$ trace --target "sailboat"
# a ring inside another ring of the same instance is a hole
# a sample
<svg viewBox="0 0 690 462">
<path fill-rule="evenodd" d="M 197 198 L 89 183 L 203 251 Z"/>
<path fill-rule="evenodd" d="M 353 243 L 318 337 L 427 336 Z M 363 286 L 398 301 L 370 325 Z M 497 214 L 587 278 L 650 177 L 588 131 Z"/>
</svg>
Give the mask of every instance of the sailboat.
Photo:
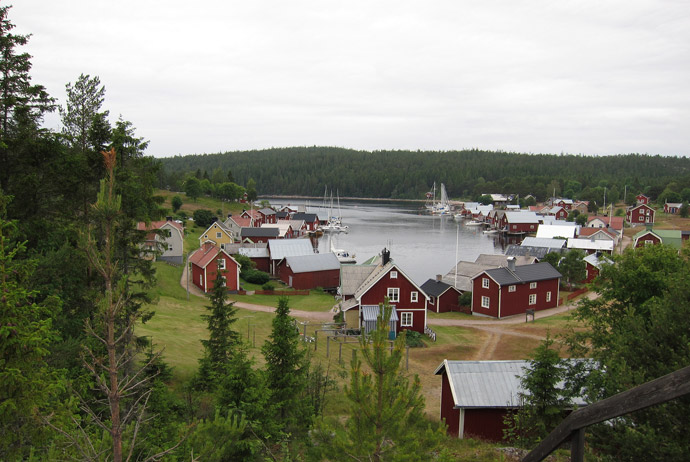
<svg viewBox="0 0 690 462">
<path fill-rule="evenodd" d="M 431 209 L 431 213 L 438 215 L 443 215 L 451 212 L 450 202 L 446 191 L 445 184 L 441 183 L 440 192 L 440 200 L 432 205 Z"/>
<path fill-rule="evenodd" d="M 338 216 L 333 216 L 333 195 L 331 190 L 329 217 L 328 222 L 320 228 L 325 232 L 347 232 L 349 228 L 347 225 L 342 225 L 342 217 L 340 209 L 339 193 L 337 197 L 338 205 Z"/>
</svg>

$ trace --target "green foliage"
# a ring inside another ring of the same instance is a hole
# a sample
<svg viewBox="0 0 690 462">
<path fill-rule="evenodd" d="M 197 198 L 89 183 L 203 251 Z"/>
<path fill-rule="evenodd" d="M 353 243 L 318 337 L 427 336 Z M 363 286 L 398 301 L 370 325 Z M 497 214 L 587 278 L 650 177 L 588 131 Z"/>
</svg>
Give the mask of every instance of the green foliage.
<svg viewBox="0 0 690 462">
<path fill-rule="evenodd" d="M 541 261 L 542 262 L 546 262 L 550 264 L 553 268 L 558 269 L 560 260 L 561 260 L 562 256 L 560 253 L 556 252 L 547 253 Z"/>
<path fill-rule="evenodd" d="M 256 267 L 256 263 L 247 256 L 245 255 L 238 254 L 233 256 L 233 257 L 238 263 L 239 264 L 242 271 L 245 271 L 253 269 Z"/>
<path fill-rule="evenodd" d="M 317 434 L 321 458 L 335 461 L 342 460 L 370 460 L 379 461 L 388 460 L 421 461 L 434 460 L 438 454 L 438 447 L 444 435 L 443 423 L 431 424 L 424 419 L 424 397 L 420 394 L 421 386 L 417 376 L 411 382 L 402 370 L 402 360 L 405 347 L 405 332 L 397 338 L 391 350 L 388 344 L 388 329 L 391 307 L 387 304 L 381 307 L 376 329 L 371 332 L 367 340 L 363 336 L 359 346 L 366 365 L 354 354 L 351 364 L 350 385 L 344 389 L 349 402 L 349 417 L 344 427 L 334 422 L 333 427 L 322 427 Z"/>
<path fill-rule="evenodd" d="M 276 409 L 275 416 L 277 424 L 286 434 L 290 434 L 298 438 L 304 435 L 311 426 L 314 410 L 306 396 L 307 380 L 309 369 L 309 362 L 293 318 L 289 315 L 290 311 L 287 297 L 280 297 L 276 311 L 276 316 L 273 321 L 271 334 L 261 349 L 266 361 L 267 384 L 270 390 L 271 400 Z"/>
<path fill-rule="evenodd" d="M 172 198 L 171 202 L 172 208 L 173 213 L 177 213 L 183 204 L 183 202 L 180 196 L 176 195 Z"/>
<path fill-rule="evenodd" d="M 572 283 L 583 281 L 586 277 L 586 265 L 583 259 L 585 254 L 581 251 L 576 249 L 570 249 L 559 262 L 557 269 L 563 276 L 570 287 Z"/>
<path fill-rule="evenodd" d="M 195 224 L 204 229 L 209 227 L 212 223 L 213 216 L 213 212 L 209 210 L 205 209 L 198 209 L 193 212 L 193 217 Z"/>
<path fill-rule="evenodd" d="M 489 205 L 493 203 L 493 200 L 491 196 L 489 195 L 482 195 L 477 198 L 477 202 L 478 202 L 483 205 Z"/>
<path fill-rule="evenodd" d="M 262 290 L 267 291 L 273 291 L 275 288 L 275 286 L 273 282 L 269 281 L 262 285 Z"/>
<path fill-rule="evenodd" d="M 209 340 L 201 340 L 204 347 L 204 354 L 200 361 L 198 380 L 199 386 L 207 390 L 212 390 L 216 388 L 218 382 L 223 375 L 234 350 L 240 341 L 239 333 L 232 329 L 233 324 L 237 321 L 236 314 L 237 310 L 233 303 L 227 304 L 227 291 L 222 271 L 218 271 L 214 280 L 214 286 L 209 298 L 210 304 L 206 306 L 209 313 L 201 316 L 207 323 L 209 334 Z"/>
<path fill-rule="evenodd" d="M 223 415 L 218 409 L 212 419 L 202 420 L 196 427 L 194 432 L 190 435 L 188 445 L 192 449 L 194 460 L 200 460 L 212 462 L 222 462 L 236 460 L 243 460 L 254 451 L 242 441 L 247 428 L 247 421 L 243 416 L 230 413 Z"/>
<path fill-rule="evenodd" d="M 202 195 L 202 190 L 200 182 L 196 177 L 190 177 L 185 180 L 184 185 L 184 190 L 187 196 L 196 202 L 198 198 Z"/>
<path fill-rule="evenodd" d="M 423 341 L 423 335 L 418 332 L 410 330 L 405 331 L 406 345 L 410 347 L 424 347 L 425 345 Z"/>
<path fill-rule="evenodd" d="M 261 285 L 266 284 L 270 279 L 270 275 L 260 270 L 251 269 L 249 270 L 242 270 L 240 274 L 242 279 L 249 283 Z"/>
<path fill-rule="evenodd" d="M 571 399 L 569 394 L 558 385 L 565 380 L 566 374 L 564 363 L 559 357 L 558 352 L 552 348 L 554 340 L 548 336 L 536 350 L 524 375 L 520 380 L 523 392 L 519 394 L 521 407 L 517 412 L 508 415 L 505 422 L 504 438 L 513 444 L 526 448 L 531 448 L 550 433 L 563 419 L 565 410 L 571 406 Z"/>
<path fill-rule="evenodd" d="M 647 246 L 636 249 L 629 249 L 611 265 L 604 266 L 593 287 L 601 296 L 594 300 L 584 299 L 575 314 L 576 318 L 585 323 L 587 329 L 571 333 L 568 338 L 572 354 L 578 356 L 589 355 L 601 365 L 587 374 L 585 383 L 591 401 L 605 398 L 676 370 L 690 363 L 690 278 L 690 266 L 686 254 L 679 256 L 676 250 L 666 246 Z M 690 446 L 690 439 L 682 424 L 690 411 L 690 399 L 682 398 L 619 418 L 609 424 L 593 427 L 590 442 L 602 454 L 617 460 L 682 460 Z"/>
<path fill-rule="evenodd" d="M 458 298 L 458 305 L 461 306 L 467 307 L 471 306 L 472 298 L 472 292 L 470 291 L 466 291 L 461 294 Z"/>
<path fill-rule="evenodd" d="M 688 218 L 690 215 L 690 206 L 689 206 L 687 201 L 683 202 L 679 211 L 679 213 L 680 217 L 684 218 Z"/>
</svg>

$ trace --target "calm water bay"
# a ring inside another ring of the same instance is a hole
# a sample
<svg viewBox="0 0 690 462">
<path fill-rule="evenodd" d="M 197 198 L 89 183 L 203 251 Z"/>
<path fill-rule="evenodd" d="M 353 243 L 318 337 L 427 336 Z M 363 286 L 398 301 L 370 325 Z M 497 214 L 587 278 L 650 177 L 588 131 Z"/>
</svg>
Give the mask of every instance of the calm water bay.
<svg viewBox="0 0 690 462">
<path fill-rule="evenodd" d="M 469 227 L 455 221 L 452 216 L 433 216 L 422 213 L 420 203 L 357 201 L 341 200 L 340 207 L 343 223 L 349 226 L 348 233 L 327 233 L 319 239 L 319 252 L 329 252 L 332 244 L 335 248 L 344 249 L 356 255 L 357 263 L 361 263 L 380 253 L 384 247 L 390 249 L 392 258 L 416 283 L 421 284 L 438 274 L 446 274 L 456 262 L 456 238 L 458 243 L 457 250 L 458 260 L 474 261 L 479 254 L 503 254 L 506 243 L 497 235 L 485 235 L 479 227 Z M 321 217 L 328 217 L 328 210 L 320 206 L 320 201 L 287 200 L 288 199 L 269 199 L 272 205 L 289 205 L 295 208 L 300 205 L 305 205 L 308 212 L 317 213 Z M 337 216 L 337 208 L 332 212 Z"/>
</svg>

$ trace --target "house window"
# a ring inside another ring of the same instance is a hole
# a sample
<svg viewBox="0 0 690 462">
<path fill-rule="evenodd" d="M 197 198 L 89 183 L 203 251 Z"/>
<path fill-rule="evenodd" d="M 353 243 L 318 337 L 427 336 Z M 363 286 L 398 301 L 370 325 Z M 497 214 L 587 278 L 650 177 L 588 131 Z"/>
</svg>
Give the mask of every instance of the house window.
<svg viewBox="0 0 690 462">
<path fill-rule="evenodd" d="M 217 239 L 221 238 L 222 235 L 221 232 L 217 232 L 216 234 L 216 238 L 219 238 Z"/>
<path fill-rule="evenodd" d="M 411 302 L 417 302 L 418 300 L 418 291 L 412 291 L 411 294 Z"/>
<path fill-rule="evenodd" d="M 172 235 L 171 230 L 164 230 L 165 237 L 166 237 L 170 238 Z"/>
<path fill-rule="evenodd" d="M 404 327 L 409 327 L 413 325 L 413 313 L 409 312 L 405 312 L 401 313 L 401 326 Z"/>
<path fill-rule="evenodd" d="M 548 291 L 546 294 L 546 302 L 550 302 L 551 300 L 551 291 Z"/>
<path fill-rule="evenodd" d="M 227 285 L 227 280 L 225 276 L 222 276 L 222 280 L 221 283 L 223 287 L 226 287 Z"/>
<path fill-rule="evenodd" d="M 398 272 L 396 271 L 391 271 L 390 274 L 390 278 L 392 279 L 396 279 L 398 276 Z"/>
<path fill-rule="evenodd" d="M 509 292 L 515 292 L 516 290 L 516 286 L 514 285 L 510 285 L 508 289 Z"/>
<path fill-rule="evenodd" d="M 482 287 L 485 288 L 489 288 L 489 279 L 487 278 L 483 278 L 482 281 Z"/>
<path fill-rule="evenodd" d="M 484 308 L 489 308 L 490 306 L 490 298 L 487 296 L 482 296 L 481 299 L 481 307 Z"/>
<path fill-rule="evenodd" d="M 220 270 L 225 270 L 226 268 L 226 264 L 225 259 L 221 258 L 219 260 L 219 266 L 218 266 Z"/>
<path fill-rule="evenodd" d="M 529 305 L 533 305 L 536 304 L 537 299 L 537 295 L 535 294 L 531 294 L 529 297 Z"/>
<path fill-rule="evenodd" d="M 534 289 L 537 288 L 537 282 L 531 282 L 530 285 L 530 289 Z"/>
<path fill-rule="evenodd" d="M 200 286 L 203 286 L 203 276 L 204 275 L 200 274 L 199 283 Z"/>
<path fill-rule="evenodd" d="M 387 292 L 387 296 L 388 296 L 390 302 L 398 302 L 399 300 L 399 288 L 388 288 Z"/>
</svg>

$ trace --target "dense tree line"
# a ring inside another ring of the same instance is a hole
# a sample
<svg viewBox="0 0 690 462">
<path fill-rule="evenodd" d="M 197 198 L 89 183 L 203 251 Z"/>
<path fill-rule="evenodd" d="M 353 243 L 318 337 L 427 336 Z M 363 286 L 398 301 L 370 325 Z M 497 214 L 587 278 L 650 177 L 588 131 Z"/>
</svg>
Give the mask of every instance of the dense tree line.
<svg viewBox="0 0 690 462">
<path fill-rule="evenodd" d="M 434 183 L 444 183 L 452 198 L 475 198 L 485 193 L 499 193 L 518 194 L 523 197 L 531 194 L 542 200 L 553 195 L 596 201 L 601 205 L 606 194 L 608 204 L 611 198 L 622 201 L 643 191 L 656 200 L 669 184 L 679 195 L 684 188 L 690 188 L 690 159 L 636 154 L 597 157 L 578 155 L 540 155 L 475 150 L 455 151 L 362 151 L 330 147 L 296 147 L 171 157 L 162 159 L 163 170 L 160 176 L 161 187 L 183 191 L 185 179 L 196 172 L 231 171 L 238 184 L 246 184 L 252 178 L 260 195 L 322 195 L 325 187 L 339 191 L 340 196 L 390 198 L 423 199 Z"/>
</svg>

